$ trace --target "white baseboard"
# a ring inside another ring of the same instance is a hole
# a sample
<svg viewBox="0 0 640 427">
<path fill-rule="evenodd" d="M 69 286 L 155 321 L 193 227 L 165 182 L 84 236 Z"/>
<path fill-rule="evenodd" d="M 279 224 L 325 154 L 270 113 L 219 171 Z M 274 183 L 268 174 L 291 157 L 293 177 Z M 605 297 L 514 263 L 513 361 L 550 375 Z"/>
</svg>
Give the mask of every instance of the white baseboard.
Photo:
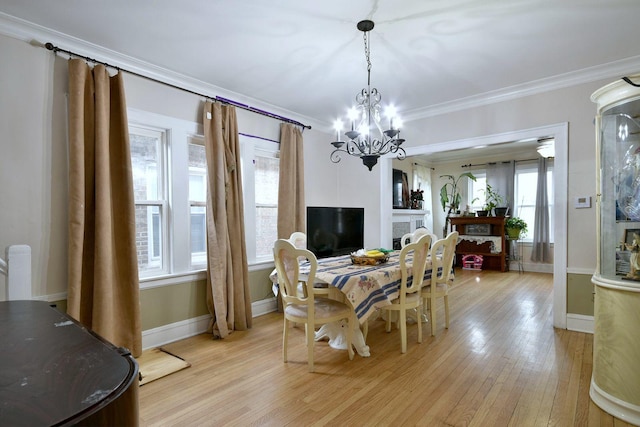
<svg viewBox="0 0 640 427">
<path fill-rule="evenodd" d="M 148 330 L 142 331 L 142 346 L 143 350 L 160 346 L 165 344 L 183 339 L 206 332 L 211 318 L 211 315 L 198 316 L 200 317 L 185 320 L 162 326 Z"/>
<path fill-rule="evenodd" d="M 210 314 L 177 322 L 148 330 L 142 331 L 142 346 L 144 350 L 161 346 L 165 344 L 183 339 L 206 332 L 211 318 Z M 270 298 L 252 303 L 252 312 L 254 318 L 277 310 L 277 302 L 276 298 Z"/>
<path fill-rule="evenodd" d="M 258 301 L 252 303 L 252 317 L 257 317 L 277 310 L 277 300 L 274 296 L 273 298 L 269 298 Z"/>
<path fill-rule="evenodd" d="M 574 314 L 567 313 L 567 330 L 594 334 L 594 317 L 590 316 Z"/>
<path fill-rule="evenodd" d="M 535 263 L 523 263 L 522 268 L 524 272 L 533 272 L 546 273 L 553 274 L 553 264 Z M 519 266 L 517 261 L 510 261 L 509 266 L 510 271 L 519 271 Z"/>
</svg>

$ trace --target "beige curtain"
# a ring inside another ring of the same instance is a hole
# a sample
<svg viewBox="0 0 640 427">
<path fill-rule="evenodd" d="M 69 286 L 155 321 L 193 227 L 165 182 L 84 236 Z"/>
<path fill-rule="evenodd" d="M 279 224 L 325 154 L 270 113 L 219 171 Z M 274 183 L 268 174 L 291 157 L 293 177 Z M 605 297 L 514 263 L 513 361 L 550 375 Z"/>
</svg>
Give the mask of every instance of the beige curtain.
<svg viewBox="0 0 640 427">
<path fill-rule="evenodd" d="M 277 232 L 278 238 L 288 238 L 295 231 L 305 232 L 305 212 L 304 179 L 303 139 L 301 130 L 297 126 L 282 122 L 280 137 L 279 187 L 278 198 L 278 215 Z"/>
<path fill-rule="evenodd" d="M 235 107 L 209 102 L 205 103 L 203 122 L 204 126 L 208 181 L 207 206 L 207 251 L 208 263 L 207 286 L 207 305 L 213 318 L 210 330 L 216 337 L 223 338 L 234 330 L 245 330 L 251 327 L 252 318 L 247 257 L 246 253 L 239 142 L 236 112 Z"/>
<path fill-rule="evenodd" d="M 69 266 L 68 313 L 80 322 L 117 346 L 128 348 L 134 356 L 139 356 L 142 349 L 139 302 L 139 288 L 135 239 L 134 201 L 126 107 L 122 74 L 111 77 L 104 66 L 98 65 L 92 70 L 83 60 L 73 59 L 69 61 Z"/>
</svg>

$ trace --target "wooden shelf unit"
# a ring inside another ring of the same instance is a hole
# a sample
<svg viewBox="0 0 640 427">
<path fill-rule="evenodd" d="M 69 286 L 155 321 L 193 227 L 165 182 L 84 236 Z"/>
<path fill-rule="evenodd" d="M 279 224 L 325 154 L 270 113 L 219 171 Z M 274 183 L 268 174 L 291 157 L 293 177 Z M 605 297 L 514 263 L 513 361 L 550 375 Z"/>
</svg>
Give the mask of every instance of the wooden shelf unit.
<svg viewBox="0 0 640 427">
<path fill-rule="evenodd" d="M 456 248 L 456 265 L 462 266 L 462 256 L 469 254 L 477 254 L 483 256 L 483 269 L 496 270 L 504 272 L 509 270 L 509 241 L 505 235 L 505 224 L 507 217 L 450 217 L 450 223 L 460 235 L 493 236 L 500 237 L 501 241 L 501 253 L 491 253 L 491 242 L 480 244 L 470 241 L 460 240 Z M 481 234 L 477 231 L 478 225 L 488 227 L 488 234 Z"/>
</svg>

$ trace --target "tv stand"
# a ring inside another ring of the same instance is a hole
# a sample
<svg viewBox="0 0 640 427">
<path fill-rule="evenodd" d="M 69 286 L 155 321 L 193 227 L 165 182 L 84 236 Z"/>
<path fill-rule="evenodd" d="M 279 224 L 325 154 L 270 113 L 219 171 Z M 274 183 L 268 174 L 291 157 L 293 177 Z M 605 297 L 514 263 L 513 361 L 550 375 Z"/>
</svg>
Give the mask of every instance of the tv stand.
<svg viewBox="0 0 640 427">
<path fill-rule="evenodd" d="M 477 254 L 483 256 L 483 260 L 482 269 L 497 270 L 504 272 L 509 271 L 509 241 L 505 236 L 505 224 L 507 217 L 450 217 L 450 223 L 460 235 L 456 249 L 456 265 L 462 265 L 462 256 L 469 254 Z"/>
</svg>

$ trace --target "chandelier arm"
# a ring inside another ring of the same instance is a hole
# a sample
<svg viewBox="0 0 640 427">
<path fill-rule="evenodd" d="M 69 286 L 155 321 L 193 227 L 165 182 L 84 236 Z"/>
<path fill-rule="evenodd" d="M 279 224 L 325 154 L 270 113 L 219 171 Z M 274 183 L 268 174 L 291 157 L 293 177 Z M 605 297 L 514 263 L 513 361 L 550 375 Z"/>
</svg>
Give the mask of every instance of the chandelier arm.
<svg viewBox="0 0 640 427">
<path fill-rule="evenodd" d="M 334 163 L 339 163 L 341 160 L 340 152 L 347 152 L 343 149 L 335 149 L 330 155 L 330 160 Z"/>
<path fill-rule="evenodd" d="M 366 149 L 366 145 L 357 140 L 350 140 L 348 141 L 347 142 L 346 149 L 348 150 L 349 154 L 353 154 L 352 155 L 358 151 L 361 154 L 367 154 L 364 150 L 365 147 Z"/>
</svg>

